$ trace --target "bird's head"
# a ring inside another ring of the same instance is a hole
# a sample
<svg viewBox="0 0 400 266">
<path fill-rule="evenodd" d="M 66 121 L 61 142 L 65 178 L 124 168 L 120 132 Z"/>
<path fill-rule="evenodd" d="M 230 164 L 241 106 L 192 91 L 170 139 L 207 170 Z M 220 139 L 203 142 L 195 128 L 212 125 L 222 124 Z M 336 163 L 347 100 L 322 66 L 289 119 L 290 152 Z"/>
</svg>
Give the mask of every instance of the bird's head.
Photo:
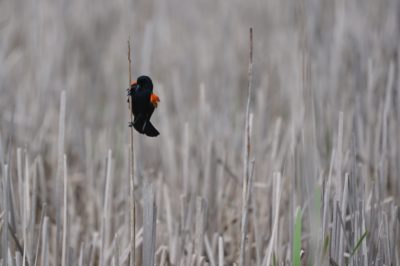
<svg viewBox="0 0 400 266">
<path fill-rule="evenodd" d="M 132 95 L 135 91 L 148 91 L 152 92 L 153 90 L 153 84 L 151 78 L 147 76 L 140 76 L 136 79 L 138 80 L 134 80 L 131 82 L 131 86 L 129 90 L 128 88 L 128 96 Z"/>
<path fill-rule="evenodd" d="M 142 90 L 147 90 L 152 92 L 153 90 L 153 84 L 151 78 L 147 76 L 139 76 L 136 82 L 136 85 L 137 89 Z"/>
</svg>

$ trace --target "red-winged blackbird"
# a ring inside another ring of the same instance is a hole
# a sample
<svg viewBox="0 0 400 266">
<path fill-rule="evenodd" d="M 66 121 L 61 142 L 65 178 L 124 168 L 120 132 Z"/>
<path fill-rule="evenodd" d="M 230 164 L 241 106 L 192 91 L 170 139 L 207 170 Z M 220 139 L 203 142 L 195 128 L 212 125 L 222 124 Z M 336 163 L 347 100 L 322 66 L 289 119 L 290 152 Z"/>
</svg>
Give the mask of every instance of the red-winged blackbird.
<svg viewBox="0 0 400 266">
<path fill-rule="evenodd" d="M 134 127 L 139 133 L 144 134 L 151 137 L 155 137 L 159 135 L 158 130 L 154 127 L 150 121 L 152 115 L 160 100 L 158 96 L 153 93 L 153 84 L 151 79 L 147 76 L 140 76 L 137 80 L 132 82 L 131 87 L 128 91 L 128 94 L 131 98 L 131 110 L 134 117 L 133 123 L 129 123 L 129 127 Z"/>
</svg>

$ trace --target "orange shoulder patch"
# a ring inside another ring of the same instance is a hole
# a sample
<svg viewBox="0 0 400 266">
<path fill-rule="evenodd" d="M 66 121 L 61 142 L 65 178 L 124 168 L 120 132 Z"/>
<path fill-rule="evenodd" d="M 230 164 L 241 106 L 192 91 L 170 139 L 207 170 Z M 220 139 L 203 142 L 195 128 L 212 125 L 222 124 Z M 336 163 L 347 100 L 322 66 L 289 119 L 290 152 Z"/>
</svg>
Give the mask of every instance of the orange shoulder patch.
<svg viewBox="0 0 400 266">
<path fill-rule="evenodd" d="M 154 107 L 157 107 L 158 103 L 159 101 L 160 103 L 160 99 L 156 94 L 152 93 L 150 96 L 150 101 Z"/>
</svg>

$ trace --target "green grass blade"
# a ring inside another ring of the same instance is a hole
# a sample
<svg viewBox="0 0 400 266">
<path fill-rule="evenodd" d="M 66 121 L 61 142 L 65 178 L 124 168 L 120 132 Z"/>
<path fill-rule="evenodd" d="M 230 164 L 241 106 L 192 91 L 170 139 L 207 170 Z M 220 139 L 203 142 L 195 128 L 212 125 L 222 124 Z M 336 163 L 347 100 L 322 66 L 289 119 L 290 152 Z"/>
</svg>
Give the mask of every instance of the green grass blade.
<svg viewBox="0 0 400 266">
<path fill-rule="evenodd" d="M 365 231 L 363 235 L 361 236 L 356 245 L 351 253 L 351 257 L 350 255 L 351 258 L 356 252 L 361 245 L 362 242 L 366 237 L 368 233 L 368 231 Z"/>
<path fill-rule="evenodd" d="M 328 252 L 330 242 L 330 238 L 329 235 L 326 235 L 324 240 L 323 249 L 323 254 L 322 258 L 324 259 Z"/>
</svg>

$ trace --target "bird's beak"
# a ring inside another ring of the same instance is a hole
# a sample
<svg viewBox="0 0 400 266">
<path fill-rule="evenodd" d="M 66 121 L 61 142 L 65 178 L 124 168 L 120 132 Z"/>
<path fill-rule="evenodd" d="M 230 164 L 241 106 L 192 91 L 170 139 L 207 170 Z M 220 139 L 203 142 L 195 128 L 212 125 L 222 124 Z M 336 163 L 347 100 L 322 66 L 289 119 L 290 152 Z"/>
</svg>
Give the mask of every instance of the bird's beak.
<svg viewBox="0 0 400 266">
<path fill-rule="evenodd" d="M 137 85 L 137 80 L 136 82 L 135 80 L 131 82 L 131 87 L 128 89 L 127 90 L 128 93 L 127 96 L 131 96 L 133 94 L 134 90 Z"/>
</svg>

